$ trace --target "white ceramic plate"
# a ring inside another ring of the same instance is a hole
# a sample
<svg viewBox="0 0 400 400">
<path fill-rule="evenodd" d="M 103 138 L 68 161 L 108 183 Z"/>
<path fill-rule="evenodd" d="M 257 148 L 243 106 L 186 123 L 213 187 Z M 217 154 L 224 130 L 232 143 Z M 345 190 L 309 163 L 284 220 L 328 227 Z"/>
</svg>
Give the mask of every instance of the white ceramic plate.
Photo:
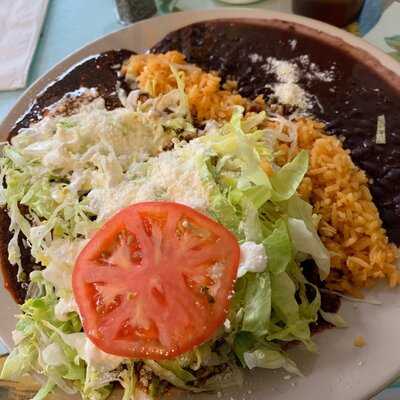
<svg viewBox="0 0 400 400">
<path fill-rule="evenodd" d="M 341 313 L 351 326 L 347 329 L 326 331 L 315 337 L 319 350 L 319 354 L 311 355 L 299 347 L 292 350 L 292 354 L 305 375 L 303 378 L 294 378 L 282 373 L 262 370 L 250 374 L 246 379 L 245 386 L 223 394 L 223 398 L 265 400 L 299 400 L 303 399 L 346 400 L 368 399 L 393 381 L 400 373 L 400 290 L 393 290 L 383 287 L 374 290 L 370 296 L 383 302 L 381 306 L 343 302 Z M 50 82 L 62 74 L 72 66 L 86 57 L 107 50 L 124 48 L 139 52 L 143 52 L 160 40 L 164 35 L 185 25 L 203 20 L 219 18 L 244 18 L 277 19 L 299 23 L 340 38 L 352 45 L 368 52 L 380 62 L 400 76 L 400 64 L 366 42 L 346 32 L 316 21 L 292 15 L 258 10 L 224 9 L 178 13 L 143 21 L 122 30 L 106 36 L 84 47 L 61 62 L 28 89 L 3 122 L 1 128 L 3 139 L 18 117 L 25 111 L 38 93 Z M 0 290 L 0 336 L 8 347 L 12 346 L 11 333 L 15 324 L 14 316 L 17 312 L 17 308 L 5 290 Z M 353 347 L 353 340 L 358 335 L 364 335 L 368 345 L 361 349 Z M 196 398 L 207 399 L 215 398 L 215 394 Z"/>
</svg>

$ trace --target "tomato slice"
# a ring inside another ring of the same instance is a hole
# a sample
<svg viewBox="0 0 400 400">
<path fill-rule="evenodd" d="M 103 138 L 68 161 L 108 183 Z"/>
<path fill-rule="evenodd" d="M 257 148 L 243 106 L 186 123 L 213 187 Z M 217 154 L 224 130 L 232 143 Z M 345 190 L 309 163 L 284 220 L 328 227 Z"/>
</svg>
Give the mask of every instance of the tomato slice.
<svg viewBox="0 0 400 400">
<path fill-rule="evenodd" d="M 73 273 L 73 289 L 82 319 L 84 332 L 96 346 L 108 353 L 125 357 L 157 360 L 175 357 L 210 339 L 226 318 L 240 257 L 240 251 L 236 238 L 226 228 L 202 214 L 184 205 L 168 202 L 146 202 L 132 205 L 122 210 L 113 217 L 98 231 L 79 255 Z"/>
</svg>

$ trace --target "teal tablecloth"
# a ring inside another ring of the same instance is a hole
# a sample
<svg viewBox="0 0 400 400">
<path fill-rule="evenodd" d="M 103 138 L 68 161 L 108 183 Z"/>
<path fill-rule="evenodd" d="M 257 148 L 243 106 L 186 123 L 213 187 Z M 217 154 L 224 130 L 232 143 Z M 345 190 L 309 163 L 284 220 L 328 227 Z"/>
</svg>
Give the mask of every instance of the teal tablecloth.
<svg viewBox="0 0 400 400">
<path fill-rule="evenodd" d="M 48 12 L 36 53 L 32 65 L 29 77 L 29 85 L 63 58 L 89 42 L 122 27 L 117 21 L 113 0 L 50 0 Z M 400 2 L 386 14 L 386 20 L 381 20 L 376 27 L 365 36 L 369 41 L 400 58 L 400 36 L 395 37 L 400 31 Z M 362 12 L 359 27 L 362 34 L 366 34 L 377 21 L 383 8 L 393 1 L 389 0 L 366 0 L 366 6 Z M 15 102 L 23 92 L 23 90 L 9 92 L 0 92 L 0 120 L 4 118 Z M 208 0 L 179 0 L 177 4 L 181 9 L 208 8 L 224 5 L 218 1 Z M 268 0 L 254 5 L 256 7 L 270 9 L 277 11 L 290 12 L 291 8 L 291 0 Z M 374 400 L 400 400 L 400 384 L 394 384 Z M 0 354 L 4 351 L 0 342 Z M 391 40 L 384 39 L 390 36 Z"/>
</svg>

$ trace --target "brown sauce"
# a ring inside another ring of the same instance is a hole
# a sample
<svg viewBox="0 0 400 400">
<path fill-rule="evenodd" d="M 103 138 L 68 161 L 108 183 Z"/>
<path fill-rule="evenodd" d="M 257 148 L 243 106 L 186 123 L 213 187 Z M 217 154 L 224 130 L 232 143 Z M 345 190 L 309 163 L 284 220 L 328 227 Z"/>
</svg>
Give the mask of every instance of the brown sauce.
<svg viewBox="0 0 400 400">
<path fill-rule="evenodd" d="M 13 128 L 10 135 L 11 137 L 18 133 L 19 129 L 27 127 L 32 123 L 38 121 L 45 113 L 46 109 L 63 98 L 66 94 L 75 92 L 82 88 L 96 88 L 99 95 L 104 98 L 108 109 L 112 109 L 121 106 L 116 90 L 116 85 L 118 81 L 118 65 L 122 65 L 123 61 L 133 54 L 130 50 L 113 50 L 92 56 L 78 64 L 71 69 L 64 75 L 52 83 L 39 94 L 28 111 L 19 119 Z"/>
</svg>

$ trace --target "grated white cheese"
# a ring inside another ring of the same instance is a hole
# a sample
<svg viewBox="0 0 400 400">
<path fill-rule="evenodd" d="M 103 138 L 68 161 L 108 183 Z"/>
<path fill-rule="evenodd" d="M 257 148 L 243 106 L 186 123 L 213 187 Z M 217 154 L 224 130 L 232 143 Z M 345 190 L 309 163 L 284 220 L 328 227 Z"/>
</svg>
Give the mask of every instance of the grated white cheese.
<svg viewBox="0 0 400 400">
<path fill-rule="evenodd" d="M 224 272 L 224 264 L 217 262 L 212 266 L 209 274 L 210 278 L 214 281 L 218 281 L 222 276 Z"/>
<path fill-rule="evenodd" d="M 64 334 L 63 339 L 68 345 L 72 347 L 76 350 L 79 357 L 86 362 L 88 366 L 93 366 L 104 371 L 110 371 L 114 369 L 124 361 L 124 358 L 109 354 L 104 352 L 98 348 L 86 337 L 85 333 L 78 332 L 80 333 Z"/>
<path fill-rule="evenodd" d="M 68 314 L 72 312 L 74 312 L 78 313 L 78 307 L 74 298 L 71 293 L 71 295 L 67 297 L 61 297 L 59 301 L 55 306 L 54 310 L 56 318 L 61 321 L 67 321 L 68 319 Z"/>
<path fill-rule="evenodd" d="M 149 196 L 154 198 L 157 193 L 164 200 L 169 200 L 184 204 L 201 211 L 206 212 L 209 205 L 209 196 L 211 188 L 208 182 L 204 181 L 199 165 L 199 161 L 209 149 L 197 140 L 193 140 L 185 146 L 176 148 L 172 151 L 162 153 L 156 158 L 151 161 L 153 161 L 150 172 L 137 194 L 137 201 L 149 200 Z"/>
<path fill-rule="evenodd" d="M 238 279 L 243 276 L 248 272 L 263 272 L 267 267 L 267 263 L 268 259 L 263 245 L 253 242 L 249 241 L 241 244 L 240 247 L 240 262 L 237 274 Z"/>
<path fill-rule="evenodd" d="M 72 278 L 72 272 L 75 261 L 76 258 L 87 242 L 87 240 L 81 240 L 77 239 L 73 241 L 68 241 L 64 239 L 56 239 L 51 242 L 48 248 L 45 252 L 43 262 L 47 267 L 41 272 L 43 277 L 54 286 L 57 294 L 62 292 L 71 290 L 72 284 L 71 282 Z"/>
<path fill-rule="evenodd" d="M 263 59 L 264 58 L 260 55 L 256 53 L 251 53 L 253 54 L 249 54 L 249 56 L 248 56 L 251 62 L 254 63 L 261 62 Z"/>
<path fill-rule="evenodd" d="M 281 60 L 274 59 L 276 58 L 268 57 L 267 61 L 270 67 L 270 72 L 275 74 L 278 81 L 286 83 L 289 82 L 297 82 L 300 77 L 300 72 L 298 66 L 295 64 L 287 61 Z"/>
<path fill-rule="evenodd" d="M 312 108 L 314 104 L 320 106 L 318 100 L 307 92 L 300 86 L 299 81 L 302 76 L 310 80 L 318 80 L 327 82 L 331 82 L 334 78 L 334 73 L 333 69 L 329 71 L 321 71 L 315 63 L 310 63 L 309 55 L 302 55 L 292 61 L 280 60 L 272 57 L 268 57 L 265 64 L 260 67 L 266 72 L 274 74 L 278 83 L 272 85 L 268 84 L 265 86 L 272 89 L 279 103 L 299 108 L 304 111 Z M 297 41 L 290 41 L 290 46 L 294 49 L 297 44 Z"/>
<path fill-rule="evenodd" d="M 207 182 L 203 180 L 198 163 L 200 159 L 208 149 L 198 141 L 194 140 L 183 146 L 167 152 L 163 152 L 149 161 L 146 168 L 136 180 L 125 179 L 119 184 L 113 187 L 101 187 L 91 190 L 87 197 L 89 201 L 89 209 L 98 215 L 98 222 L 105 221 L 117 211 L 135 202 L 157 200 L 172 201 L 187 205 L 205 213 L 209 205 L 209 196 L 211 188 Z"/>
<path fill-rule="evenodd" d="M 293 40 L 289 40 L 289 44 L 291 48 L 292 51 L 295 50 L 295 49 L 297 45 L 297 40 L 295 39 L 291 39 Z"/>
<path fill-rule="evenodd" d="M 332 82 L 335 76 L 334 71 L 335 67 L 336 66 L 332 65 L 330 70 L 320 70 L 319 66 L 311 61 L 308 55 L 302 55 L 297 58 L 304 70 L 304 75 L 306 79 L 313 80 L 317 80 L 325 82 Z"/>
<path fill-rule="evenodd" d="M 56 239 L 51 242 L 48 248 L 43 255 L 43 262 L 47 267 L 40 272 L 44 278 L 54 286 L 56 295 L 60 298 L 54 309 L 56 318 L 62 321 L 67 321 L 69 312 L 78 312 L 78 308 L 72 293 L 72 273 L 75 261 L 80 252 L 87 242 L 87 240 L 83 240 L 77 239 L 73 241 L 68 241 L 64 239 Z"/>
<path fill-rule="evenodd" d="M 159 153 L 166 144 L 170 142 L 170 135 L 161 125 L 145 119 L 139 114 L 127 109 L 121 108 L 110 111 L 105 110 L 104 99 L 98 98 L 88 105 L 82 106 L 79 112 L 67 118 L 58 116 L 54 117 L 48 117 L 26 129 L 22 129 L 18 135 L 13 138 L 12 142 L 28 160 L 41 158 L 44 172 L 54 169 L 59 169 L 68 173 L 73 170 L 72 182 L 67 188 L 71 192 L 107 184 L 114 185 L 121 181 L 122 172 L 134 162 L 141 162 Z"/>
<path fill-rule="evenodd" d="M 66 359 L 63 351 L 57 343 L 50 343 L 48 346 L 43 349 L 41 354 L 43 359 L 44 363 L 50 366 L 59 366 L 65 363 Z"/>
<path fill-rule="evenodd" d="M 308 101 L 309 96 L 298 84 L 291 82 L 285 82 L 287 83 L 282 83 L 274 85 L 274 91 L 280 103 L 292 106 L 300 107 L 298 108 L 302 109 L 307 109 L 311 107 Z"/>
<path fill-rule="evenodd" d="M 231 330 L 231 323 L 229 319 L 226 319 L 224 322 L 224 327 L 226 332 L 230 332 Z"/>
<path fill-rule="evenodd" d="M 276 76 L 276 80 L 280 82 L 273 85 L 266 85 L 266 87 L 270 87 L 273 91 L 278 100 L 279 103 L 296 107 L 303 109 L 307 109 L 311 107 L 309 100 L 310 96 L 297 84 L 300 78 L 300 71 L 297 65 L 288 61 L 280 60 L 270 57 L 269 57 L 266 64 L 262 66 L 265 72 L 272 73 Z"/>
</svg>

